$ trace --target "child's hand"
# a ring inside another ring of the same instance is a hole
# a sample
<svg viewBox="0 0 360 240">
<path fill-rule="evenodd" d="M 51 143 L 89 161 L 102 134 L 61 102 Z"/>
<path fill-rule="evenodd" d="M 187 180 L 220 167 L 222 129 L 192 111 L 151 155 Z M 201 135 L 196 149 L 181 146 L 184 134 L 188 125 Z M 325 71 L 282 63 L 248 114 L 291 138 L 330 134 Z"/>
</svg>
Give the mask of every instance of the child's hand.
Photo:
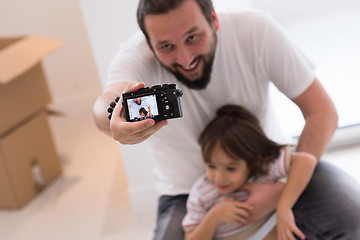
<svg viewBox="0 0 360 240">
<path fill-rule="evenodd" d="M 277 232 L 278 240 L 295 240 L 295 236 L 294 238 L 293 233 L 301 239 L 305 239 L 305 236 L 296 225 L 295 222 L 292 210 L 290 209 L 277 209 Z"/>
<path fill-rule="evenodd" d="M 209 211 L 209 214 L 215 219 L 218 224 L 221 223 L 226 223 L 238 225 L 244 225 L 248 223 L 248 220 L 250 216 L 250 213 L 253 209 L 253 207 L 247 203 L 237 201 L 232 198 L 224 198 Z"/>
</svg>

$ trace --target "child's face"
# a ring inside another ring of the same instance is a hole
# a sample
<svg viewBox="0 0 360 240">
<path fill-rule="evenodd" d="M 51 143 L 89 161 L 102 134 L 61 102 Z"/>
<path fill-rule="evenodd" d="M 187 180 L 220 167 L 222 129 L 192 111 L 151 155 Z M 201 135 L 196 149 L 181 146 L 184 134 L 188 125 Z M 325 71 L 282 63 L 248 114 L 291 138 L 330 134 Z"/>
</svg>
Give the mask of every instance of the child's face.
<svg viewBox="0 0 360 240">
<path fill-rule="evenodd" d="M 212 154 L 210 163 L 206 163 L 206 174 L 207 178 L 218 190 L 222 194 L 228 194 L 237 191 L 241 188 L 248 178 L 250 173 L 247 164 L 245 160 L 239 159 L 233 159 L 226 154 L 218 144 Z"/>
<path fill-rule="evenodd" d="M 140 112 L 140 116 L 141 118 L 145 118 L 147 116 L 142 112 Z"/>
</svg>

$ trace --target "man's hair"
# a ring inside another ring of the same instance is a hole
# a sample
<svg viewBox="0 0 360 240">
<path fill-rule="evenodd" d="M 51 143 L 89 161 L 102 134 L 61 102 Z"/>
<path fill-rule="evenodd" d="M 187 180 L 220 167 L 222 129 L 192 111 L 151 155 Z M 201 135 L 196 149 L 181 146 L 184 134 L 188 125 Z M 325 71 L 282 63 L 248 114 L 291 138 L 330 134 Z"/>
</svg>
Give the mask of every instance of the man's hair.
<svg viewBox="0 0 360 240">
<path fill-rule="evenodd" d="M 234 159 L 242 159 L 246 161 L 252 175 L 262 175 L 267 173 L 269 164 L 279 157 L 280 150 L 284 145 L 277 144 L 268 138 L 263 131 L 257 118 L 250 112 L 241 106 L 233 105 L 226 105 L 218 110 L 215 117 L 206 127 L 200 135 L 199 140 L 204 160 L 206 163 L 210 163 L 213 150 L 218 146 L 230 157 Z"/>
<path fill-rule="evenodd" d="M 183 2 L 187 1 L 189 0 L 140 0 L 137 11 L 137 18 L 138 24 L 141 30 L 144 34 L 150 46 L 151 46 L 149 37 L 145 27 L 144 20 L 146 15 L 151 14 L 164 14 L 171 10 L 181 6 Z M 212 15 L 213 5 L 211 0 L 193 0 L 198 4 L 203 14 L 211 26 L 212 24 Z"/>
</svg>

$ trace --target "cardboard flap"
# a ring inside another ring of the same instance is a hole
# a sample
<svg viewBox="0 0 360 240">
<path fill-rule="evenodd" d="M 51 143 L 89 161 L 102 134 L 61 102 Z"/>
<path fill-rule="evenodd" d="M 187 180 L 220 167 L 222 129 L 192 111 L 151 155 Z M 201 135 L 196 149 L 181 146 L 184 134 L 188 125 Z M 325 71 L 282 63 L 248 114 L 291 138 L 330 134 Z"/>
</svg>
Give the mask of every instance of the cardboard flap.
<svg viewBox="0 0 360 240">
<path fill-rule="evenodd" d="M 44 58 L 48 54 L 61 46 L 63 43 L 57 40 L 41 36 L 36 35 L 32 35 L 24 38 L 20 40 L 1 50 L 0 51 L 0 83 L 5 84 L 22 74 L 32 67 Z"/>
</svg>

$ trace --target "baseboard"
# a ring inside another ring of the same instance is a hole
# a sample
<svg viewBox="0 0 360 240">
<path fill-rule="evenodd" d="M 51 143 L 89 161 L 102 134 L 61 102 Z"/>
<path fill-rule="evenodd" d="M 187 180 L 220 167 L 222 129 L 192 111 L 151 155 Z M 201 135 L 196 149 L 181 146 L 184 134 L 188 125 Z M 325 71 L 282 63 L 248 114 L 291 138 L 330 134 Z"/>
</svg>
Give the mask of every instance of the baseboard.
<svg viewBox="0 0 360 240">
<path fill-rule="evenodd" d="M 327 150 L 331 150 L 336 148 L 348 146 L 360 143 L 360 124 L 353 124 L 355 125 L 351 125 L 340 127 L 336 130 L 332 139 L 328 146 Z M 296 145 L 298 141 L 298 136 L 294 137 L 293 136 L 293 141 L 292 143 Z"/>
<path fill-rule="evenodd" d="M 328 149 L 330 149 L 351 145 L 358 143 L 360 143 L 360 124 L 354 124 L 356 125 L 351 125 L 338 128 L 335 133 L 329 145 Z"/>
</svg>

